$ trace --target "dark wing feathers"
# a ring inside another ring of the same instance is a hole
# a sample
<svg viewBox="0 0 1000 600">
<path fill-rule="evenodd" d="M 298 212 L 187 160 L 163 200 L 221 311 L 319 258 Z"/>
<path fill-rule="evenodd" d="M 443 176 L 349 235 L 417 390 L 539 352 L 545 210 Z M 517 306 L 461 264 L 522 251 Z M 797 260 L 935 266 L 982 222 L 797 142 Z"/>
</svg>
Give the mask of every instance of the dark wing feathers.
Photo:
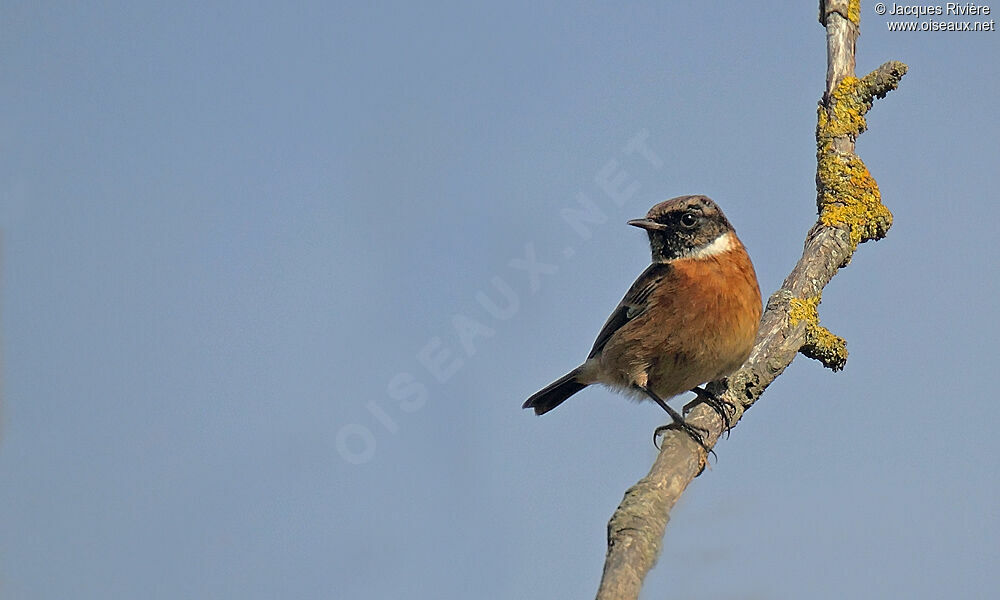
<svg viewBox="0 0 1000 600">
<path fill-rule="evenodd" d="M 645 312 L 649 296 L 656 287 L 668 274 L 671 267 L 668 263 L 654 263 L 649 266 L 635 281 L 602 328 L 587 359 L 593 358 L 601 352 L 611 337 L 621 328 L 631 321 Z"/>
</svg>

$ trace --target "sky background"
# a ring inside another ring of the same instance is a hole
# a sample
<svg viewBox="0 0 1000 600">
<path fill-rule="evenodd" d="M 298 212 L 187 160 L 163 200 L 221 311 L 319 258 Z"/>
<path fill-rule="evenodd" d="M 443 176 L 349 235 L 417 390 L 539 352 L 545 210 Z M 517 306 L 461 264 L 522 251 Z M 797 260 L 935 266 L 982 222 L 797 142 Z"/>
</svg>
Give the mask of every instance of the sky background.
<svg viewBox="0 0 1000 600">
<path fill-rule="evenodd" d="M 805 233 L 815 219 L 815 108 L 825 81 L 825 38 L 812 1 L 765 12 L 716 3 L 597 3 L 575 8 L 528 1 L 476 8 L 466 3 L 50 3 L 9 1 L 0 6 L 0 222 L 2 229 L 3 406 L 0 436 L 0 597 L 10 599 L 119 598 L 589 598 L 596 590 L 605 553 L 606 524 L 626 488 L 646 473 L 656 453 L 649 436 L 665 420 L 661 410 L 592 387 L 542 419 L 519 408 L 525 397 L 581 362 L 605 318 L 650 258 L 644 233 L 624 224 L 670 196 L 702 192 L 719 201 L 751 252 L 765 296 L 774 291 L 799 257 Z M 893 58 L 910 64 L 900 89 L 875 105 L 858 147 L 896 218 L 887 240 L 865 244 L 825 291 L 822 322 L 849 342 L 848 368 L 837 375 L 800 356 L 717 450 L 719 461 L 694 482 L 672 514 L 661 559 L 647 580 L 643 598 L 983 598 L 1000 586 L 1000 445 L 996 437 L 997 285 L 999 33 L 892 33 L 866 1 L 857 55 L 860 75 Z M 605 219 L 580 234 L 562 216 L 583 194 Z M 616 203 L 598 182 L 611 174 L 633 187 Z M 625 147 L 637 134 L 662 161 L 659 167 Z M 533 281 L 519 265 L 529 253 L 551 267 Z"/>
</svg>

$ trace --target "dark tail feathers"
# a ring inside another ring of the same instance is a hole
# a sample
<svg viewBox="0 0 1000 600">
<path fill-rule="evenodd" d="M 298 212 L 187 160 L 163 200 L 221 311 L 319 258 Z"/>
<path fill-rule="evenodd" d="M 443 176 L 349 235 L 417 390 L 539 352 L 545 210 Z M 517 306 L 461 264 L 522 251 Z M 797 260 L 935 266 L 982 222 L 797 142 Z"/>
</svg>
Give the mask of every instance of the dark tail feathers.
<svg viewBox="0 0 1000 600">
<path fill-rule="evenodd" d="M 579 382 L 576 378 L 579 373 L 579 368 L 572 371 L 534 394 L 525 401 L 522 408 L 533 408 L 537 415 L 541 415 L 555 408 L 568 398 L 589 385 Z"/>
</svg>

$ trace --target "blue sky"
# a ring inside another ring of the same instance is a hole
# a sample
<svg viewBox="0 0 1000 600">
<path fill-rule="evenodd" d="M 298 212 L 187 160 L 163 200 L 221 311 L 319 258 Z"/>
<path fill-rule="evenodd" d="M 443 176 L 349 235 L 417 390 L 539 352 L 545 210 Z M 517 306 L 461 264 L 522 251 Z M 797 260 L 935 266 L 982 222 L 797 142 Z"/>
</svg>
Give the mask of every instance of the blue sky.
<svg viewBox="0 0 1000 600">
<path fill-rule="evenodd" d="M 593 387 L 541 419 L 519 408 L 524 398 L 581 361 L 603 321 L 650 257 L 644 234 L 624 224 L 664 198 L 707 193 L 723 207 L 751 252 L 765 295 L 775 290 L 797 259 L 814 214 L 814 113 L 825 75 L 824 33 L 812 2 L 776 11 L 736 11 L 711 3 L 603 3 L 573 8 L 532 2 L 476 7 L 461 3 L 344 6 L 334 3 L 94 4 L 7 2 L 0 10 L 0 226 L 2 230 L 3 407 L 0 446 L 0 594 L 5 598 L 469 598 L 588 597 L 594 593 L 604 559 L 606 523 L 626 488 L 646 472 L 654 456 L 650 432 L 665 420 L 661 410 Z M 672 515 L 661 560 L 648 579 L 644 597 L 777 598 L 981 597 L 996 587 L 1000 525 L 995 403 L 997 162 L 1000 33 L 891 32 L 866 1 L 858 50 L 859 74 L 893 58 L 911 65 L 900 89 L 875 105 L 858 146 L 896 219 L 887 240 L 863 246 L 827 289 L 820 309 L 823 323 L 849 341 L 848 368 L 835 375 L 800 356 L 718 449 L 719 461 L 692 485 Z M 603 217 L 582 233 L 563 218 L 584 196 Z M 662 163 L 625 149 L 638 135 Z M 616 176 L 629 192 L 614 199 L 600 182 Z M 533 276 L 522 267 L 528 255 L 549 267 Z"/>
</svg>

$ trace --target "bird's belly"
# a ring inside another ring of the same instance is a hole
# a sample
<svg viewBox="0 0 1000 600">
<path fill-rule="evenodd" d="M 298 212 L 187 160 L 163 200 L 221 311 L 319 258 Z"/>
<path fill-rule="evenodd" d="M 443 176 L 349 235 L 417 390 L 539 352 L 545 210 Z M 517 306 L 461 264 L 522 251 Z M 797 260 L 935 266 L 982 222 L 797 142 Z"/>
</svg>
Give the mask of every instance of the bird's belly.
<svg viewBox="0 0 1000 600">
<path fill-rule="evenodd" d="M 702 384 L 719 379 L 730 374 L 740 367 L 749 355 L 752 344 L 752 338 L 748 343 L 736 344 L 731 341 L 715 343 L 706 340 L 704 345 L 688 354 L 680 353 L 669 355 L 651 365 L 648 371 L 648 385 L 660 398 L 668 398 L 682 393 Z"/>
<path fill-rule="evenodd" d="M 601 360 L 605 376 L 601 382 L 623 387 L 635 385 L 648 388 L 664 399 L 680 394 L 704 383 L 720 379 L 736 371 L 749 357 L 758 329 L 761 312 L 760 295 L 750 266 L 749 275 L 710 262 L 706 273 L 705 263 L 688 265 L 680 261 L 675 266 L 676 293 L 667 295 L 665 303 L 650 306 L 646 313 L 625 327 L 607 346 Z"/>
<path fill-rule="evenodd" d="M 647 387 L 664 400 L 690 390 L 699 385 L 725 377 L 739 368 L 749 356 L 757 330 L 756 323 L 734 323 L 725 317 L 714 321 L 695 320 L 688 322 L 683 331 L 675 330 L 653 343 L 648 338 L 637 344 L 610 346 L 600 360 L 600 375 L 593 380 L 625 391 L 635 386 Z M 682 338 L 686 343 L 677 343 Z"/>
</svg>

